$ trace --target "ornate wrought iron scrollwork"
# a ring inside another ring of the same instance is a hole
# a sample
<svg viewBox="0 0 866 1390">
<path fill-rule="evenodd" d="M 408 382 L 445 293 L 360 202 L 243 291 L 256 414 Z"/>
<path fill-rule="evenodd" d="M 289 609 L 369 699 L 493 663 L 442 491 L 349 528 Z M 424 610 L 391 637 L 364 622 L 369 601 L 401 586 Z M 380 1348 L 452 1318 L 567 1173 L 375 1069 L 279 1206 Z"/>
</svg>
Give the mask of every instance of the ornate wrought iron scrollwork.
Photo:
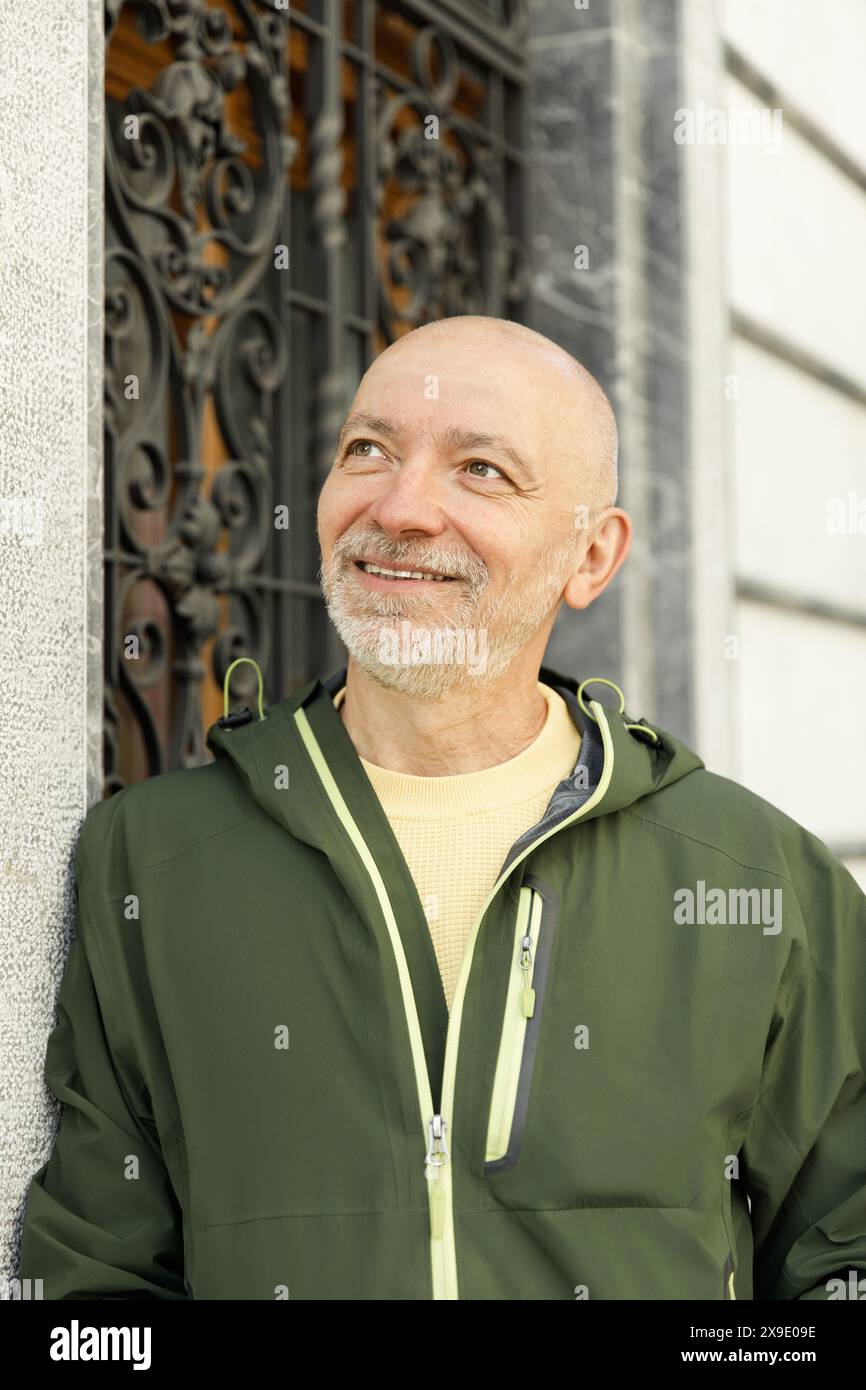
<svg viewBox="0 0 866 1390">
<path fill-rule="evenodd" d="M 208 760 L 204 737 L 225 672 L 237 655 L 252 655 L 265 671 L 268 703 L 308 676 L 329 642 L 313 547 L 315 498 L 344 407 L 353 372 L 405 328 L 448 313 L 483 312 L 518 316 L 525 280 L 517 187 L 521 174 L 520 121 L 504 121 L 525 80 L 520 49 L 525 0 L 440 0 L 434 25 L 428 0 L 311 0 L 284 8 L 273 0 L 106 0 L 107 55 L 106 448 L 106 792 L 147 775 Z M 274 506 L 291 497 L 299 515 L 290 538 L 275 539 Z M 254 703 L 253 668 L 241 665 L 231 682 L 234 699 Z M 295 629 L 319 623 L 326 636 L 298 639 Z M 485 108 L 486 88 L 500 93 L 492 116 Z M 440 123 L 435 141 L 423 135 L 430 115 Z M 282 247 L 292 256 L 289 272 L 274 262 Z"/>
<path fill-rule="evenodd" d="M 460 59 L 452 37 L 428 24 L 417 32 L 411 43 L 410 58 L 414 87 L 390 97 L 386 80 L 379 81 L 379 176 L 376 204 L 382 224 L 383 262 L 380 280 L 380 325 L 387 341 L 419 323 L 455 314 L 501 314 L 526 291 L 525 270 L 520 243 L 508 231 L 503 192 L 498 180 L 498 157 L 492 143 L 452 110 L 460 81 Z M 396 215 L 387 216 L 388 204 L 396 206 Z"/>
<path fill-rule="evenodd" d="M 249 582 L 262 562 L 271 523 L 272 450 L 271 403 L 287 367 L 283 328 L 270 306 L 253 298 L 265 271 L 272 267 L 285 178 L 295 145 L 287 133 L 286 19 L 258 4 L 238 3 L 234 16 L 201 0 L 138 0 L 133 7 L 113 0 L 106 6 L 109 48 L 124 11 L 135 16 L 139 38 L 171 50 L 173 60 L 158 69 L 149 89 L 134 85 L 109 111 L 106 168 L 111 239 L 106 264 L 107 673 L 106 772 L 109 792 L 124 783 L 116 732 L 126 720 L 149 774 L 206 760 L 200 690 L 208 673 L 218 682 L 240 650 L 267 665 L 268 641 L 260 597 Z M 224 458 L 207 482 L 202 460 L 211 404 L 216 412 Z M 232 131 L 227 102 L 243 86 L 245 117 L 251 113 L 254 141 L 244 140 Z M 236 618 L 227 623 L 221 600 L 231 598 Z M 202 654 L 211 641 L 210 674 Z"/>
</svg>

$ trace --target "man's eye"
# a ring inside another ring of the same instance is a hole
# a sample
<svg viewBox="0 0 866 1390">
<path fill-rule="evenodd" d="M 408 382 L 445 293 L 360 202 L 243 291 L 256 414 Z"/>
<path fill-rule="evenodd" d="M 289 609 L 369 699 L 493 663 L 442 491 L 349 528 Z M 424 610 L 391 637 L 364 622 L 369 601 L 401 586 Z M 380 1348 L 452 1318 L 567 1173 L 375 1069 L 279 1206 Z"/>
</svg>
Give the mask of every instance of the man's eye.
<svg viewBox="0 0 866 1390">
<path fill-rule="evenodd" d="M 379 446 L 372 441 L 364 439 L 360 439 L 352 442 L 347 449 L 347 454 L 362 457 L 375 457 L 369 450 L 378 449 L 381 456 L 384 457 L 384 453 Z M 365 452 L 357 452 L 362 449 Z"/>
<path fill-rule="evenodd" d="M 505 479 L 505 475 L 497 466 L 493 465 L 486 461 L 480 460 L 473 460 L 468 463 L 466 467 L 473 468 L 477 467 L 482 468 L 493 469 L 501 478 Z"/>
</svg>

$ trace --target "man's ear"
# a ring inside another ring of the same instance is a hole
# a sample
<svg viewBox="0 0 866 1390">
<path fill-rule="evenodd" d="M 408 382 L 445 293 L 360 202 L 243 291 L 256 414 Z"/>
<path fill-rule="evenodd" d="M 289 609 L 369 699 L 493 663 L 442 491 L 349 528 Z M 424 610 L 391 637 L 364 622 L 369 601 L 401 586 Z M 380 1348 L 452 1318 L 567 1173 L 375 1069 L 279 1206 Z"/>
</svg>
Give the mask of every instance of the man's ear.
<svg viewBox="0 0 866 1390">
<path fill-rule="evenodd" d="M 624 562 L 630 550 L 634 528 L 629 516 L 622 508 L 608 507 L 599 513 L 594 524 L 582 559 L 565 586 L 562 597 L 570 608 L 585 609 L 602 593 Z"/>
</svg>

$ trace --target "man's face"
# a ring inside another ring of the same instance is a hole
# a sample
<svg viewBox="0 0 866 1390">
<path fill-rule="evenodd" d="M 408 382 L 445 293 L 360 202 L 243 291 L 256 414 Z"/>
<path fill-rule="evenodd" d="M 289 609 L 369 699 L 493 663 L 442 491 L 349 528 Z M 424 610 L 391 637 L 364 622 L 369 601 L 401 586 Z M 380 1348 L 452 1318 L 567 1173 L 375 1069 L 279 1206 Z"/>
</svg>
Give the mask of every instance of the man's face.
<svg viewBox="0 0 866 1390">
<path fill-rule="evenodd" d="M 532 642 L 539 663 L 567 580 L 579 557 L 582 535 L 574 522 L 586 497 L 580 494 L 579 439 L 570 458 L 562 451 L 562 366 L 542 350 L 512 346 L 486 331 L 449 337 L 426 332 L 397 344 L 375 362 L 361 384 L 346 421 L 333 466 L 320 495 L 318 513 L 322 586 L 331 619 L 355 662 L 383 685 L 430 697 L 501 675 L 519 652 Z M 390 569 L 445 575 L 444 579 L 394 579 L 364 571 L 362 560 Z M 435 647 L 435 634 L 455 633 L 451 647 Z"/>
</svg>

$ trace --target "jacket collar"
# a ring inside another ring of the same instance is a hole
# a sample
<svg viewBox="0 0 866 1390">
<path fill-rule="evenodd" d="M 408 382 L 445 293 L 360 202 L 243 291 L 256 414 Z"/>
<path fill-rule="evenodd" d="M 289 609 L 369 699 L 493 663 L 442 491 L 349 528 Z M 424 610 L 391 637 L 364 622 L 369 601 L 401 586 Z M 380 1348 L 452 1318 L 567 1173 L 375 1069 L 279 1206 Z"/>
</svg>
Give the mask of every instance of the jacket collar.
<svg viewBox="0 0 866 1390">
<path fill-rule="evenodd" d="M 316 677 L 293 694 L 269 708 L 263 721 L 253 718 L 243 725 L 227 728 L 215 723 L 208 731 L 207 743 L 217 758 L 229 757 L 264 811 L 295 836 L 326 851 L 334 830 L 322 792 L 321 775 L 314 767 L 299 722 L 301 713 L 322 753 L 329 775 L 333 777 L 354 818 L 376 839 L 393 840 L 389 825 L 333 700 L 347 678 L 345 666 L 325 679 Z M 567 817 L 597 785 L 606 766 L 607 786 L 585 818 L 613 813 L 703 767 L 702 760 L 674 736 L 642 720 L 637 722 L 656 733 L 657 743 L 642 735 L 629 716 L 589 701 L 589 709 L 604 721 L 605 735 L 597 721 L 581 712 L 578 702 L 578 681 L 542 664 L 538 677 L 562 695 L 582 736 L 578 764 L 557 787 L 541 823 L 526 834 L 534 834 Z"/>
</svg>

